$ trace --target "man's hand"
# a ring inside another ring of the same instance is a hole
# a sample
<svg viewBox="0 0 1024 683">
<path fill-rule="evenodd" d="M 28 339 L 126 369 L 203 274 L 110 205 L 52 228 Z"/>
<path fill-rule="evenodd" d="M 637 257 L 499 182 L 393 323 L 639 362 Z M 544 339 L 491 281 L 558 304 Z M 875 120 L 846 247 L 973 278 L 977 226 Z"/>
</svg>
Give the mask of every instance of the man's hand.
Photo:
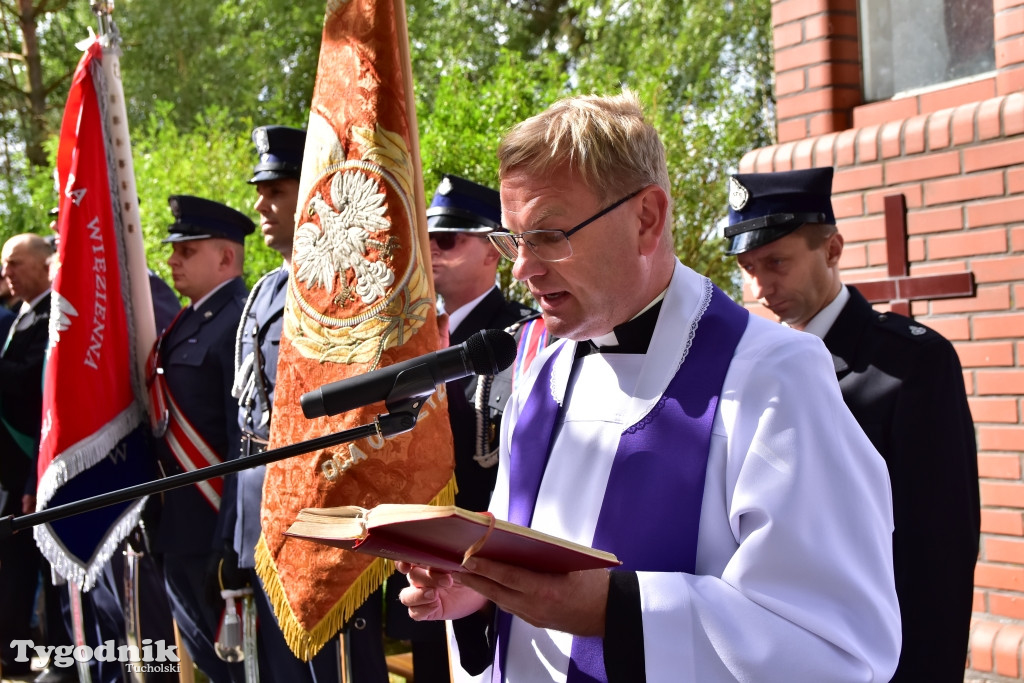
<svg viewBox="0 0 1024 683">
<path fill-rule="evenodd" d="M 409 610 L 410 617 L 416 621 L 460 619 L 484 608 L 488 605 L 487 600 L 469 588 L 455 584 L 450 573 L 440 570 L 416 566 L 403 562 L 396 562 L 396 569 L 406 575 L 410 585 L 399 593 L 399 599 Z"/>
<path fill-rule="evenodd" d="M 604 636 L 609 582 L 608 571 L 603 569 L 581 571 L 564 574 L 538 573 L 503 563 L 471 557 L 464 565 L 466 572 L 450 574 L 399 563 L 399 571 L 409 574 L 410 586 L 400 593 L 401 602 L 409 608 L 413 619 L 457 619 L 482 609 L 489 602 L 539 628 L 547 628 L 583 636 Z"/>
</svg>

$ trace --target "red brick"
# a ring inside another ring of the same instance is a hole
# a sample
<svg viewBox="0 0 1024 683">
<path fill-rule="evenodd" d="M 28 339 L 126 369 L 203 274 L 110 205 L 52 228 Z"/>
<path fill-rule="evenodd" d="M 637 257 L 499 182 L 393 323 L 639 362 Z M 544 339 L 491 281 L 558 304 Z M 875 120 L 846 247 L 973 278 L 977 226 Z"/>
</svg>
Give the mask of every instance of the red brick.
<svg viewBox="0 0 1024 683">
<path fill-rule="evenodd" d="M 881 164 L 873 164 L 871 165 L 837 169 L 833 181 L 833 193 L 838 193 L 877 187 L 883 185 L 883 169 Z M 842 133 L 839 138 L 842 140 Z"/>
<path fill-rule="evenodd" d="M 853 108 L 853 125 L 858 128 L 870 125 L 876 125 L 890 121 L 907 119 L 920 113 L 917 102 L 915 98 L 903 98 L 894 100 L 888 100 L 861 105 Z"/>
<path fill-rule="evenodd" d="M 776 75 L 775 89 L 777 98 L 800 92 L 804 90 L 806 86 L 805 73 L 801 68 Z"/>
<path fill-rule="evenodd" d="M 977 106 L 974 102 L 957 107 L 953 110 L 952 123 L 952 144 L 955 145 L 965 144 L 974 141 L 975 133 L 975 119 L 977 112 Z"/>
<path fill-rule="evenodd" d="M 795 142 L 786 142 L 778 145 L 773 160 L 773 167 L 775 171 L 787 171 L 792 170 L 792 156 Z"/>
<path fill-rule="evenodd" d="M 993 0 L 994 13 L 996 14 L 996 21 L 998 21 L 998 16 L 1005 10 L 1024 5 L 1024 0 Z"/>
<path fill-rule="evenodd" d="M 772 146 L 760 149 L 756 159 L 754 171 L 759 172 L 770 172 L 774 170 L 773 163 L 773 159 L 777 146 Z M 780 129 L 781 131 L 782 124 L 780 124 Z"/>
<path fill-rule="evenodd" d="M 866 199 L 867 212 L 871 214 L 884 212 L 884 197 L 892 194 L 903 193 L 907 207 L 911 210 L 923 207 L 923 190 L 920 184 L 897 186 L 887 183 L 888 187 L 874 190 L 869 190 L 865 193 Z"/>
<path fill-rule="evenodd" d="M 849 115 L 845 112 L 830 111 L 814 114 L 807 118 L 807 123 L 808 135 L 813 136 L 820 136 L 850 128 Z"/>
<path fill-rule="evenodd" d="M 984 541 L 984 556 L 987 562 L 998 562 L 1024 564 L 1024 540 L 1007 539 L 997 538 L 989 538 Z"/>
<path fill-rule="evenodd" d="M 804 42 L 797 45 L 780 49 L 775 51 L 775 71 L 781 73 L 794 69 L 801 68 L 832 61 L 834 57 L 832 53 L 833 41 L 822 40 Z"/>
<path fill-rule="evenodd" d="M 949 273 L 962 273 L 968 270 L 966 262 L 962 260 L 940 261 L 931 262 L 923 260 L 923 253 L 916 259 L 911 255 L 911 275 L 914 276 L 948 274 Z"/>
<path fill-rule="evenodd" d="M 1021 643 L 1024 638 L 1024 628 L 1015 624 L 1006 624 L 995 637 L 994 645 L 995 659 L 995 672 L 1004 676 L 1016 677 L 1020 675 L 1020 655 Z"/>
<path fill-rule="evenodd" d="M 1014 619 L 1024 619 L 1024 597 L 1008 594 L 994 592 L 989 594 L 989 606 L 988 611 L 994 615 Z"/>
<path fill-rule="evenodd" d="M 857 217 L 864 215 L 864 196 L 860 193 L 852 193 L 837 196 L 833 195 L 831 200 L 833 211 L 837 219 Z"/>
<path fill-rule="evenodd" d="M 972 261 L 972 270 L 975 274 L 975 282 L 980 283 L 1003 282 L 1013 282 L 1019 280 L 1024 272 L 1024 256 L 1015 256 L 1004 258 L 978 259 Z"/>
<path fill-rule="evenodd" d="M 951 142 L 951 126 L 953 111 L 950 109 L 932 113 L 928 118 L 927 133 L 926 132 L 928 150 L 932 151 L 950 146 Z"/>
<path fill-rule="evenodd" d="M 997 94 L 1004 95 L 1010 95 L 1024 90 L 1024 65 L 1021 66 L 1005 67 L 998 70 L 996 74 Z M 1013 119 L 1008 119 L 1004 113 L 1004 120 L 1008 126 Z M 1020 123 L 1013 123 L 1016 127 Z"/>
<path fill-rule="evenodd" d="M 1015 591 L 1019 591 L 1024 588 L 1024 567 L 995 565 L 979 562 L 976 567 L 975 576 L 975 585 L 982 587 Z"/>
<path fill-rule="evenodd" d="M 960 157 L 959 152 L 950 152 L 921 155 L 898 160 L 892 160 L 885 163 L 885 183 L 891 185 L 918 180 L 951 176 L 960 172 Z"/>
<path fill-rule="evenodd" d="M 988 422 L 993 423 L 1018 423 L 1020 416 L 1020 412 L 1016 400 L 1008 398 L 991 398 L 969 397 L 968 401 L 973 419 L 976 423 Z M 1020 474 L 1019 464 L 1014 468 L 1018 473 L 1007 478 L 1019 478 Z M 1017 462 L 1020 458 L 1016 456 L 1006 456 Z M 989 473 L 982 476 L 995 477 L 999 475 Z M 986 458 L 1004 457 L 990 455 Z M 983 456 L 979 455 L 979 464 Z"/>
<path fill-rule="evenodd" d="M 773 28 L 787 23 L 828 11 L 828 0 L 783 0 L 772 4 L 771 14 Z"/>
<path fill-rule="evenodd" d="M 1007 236 L 1005 230 L 995 230 L 975 231 L 932 236 L 927 239 L 929 259 L 939 259 L 974 256 L 984 254 L 996 254 L 1005 253 L 1007 249 Z"/>
<path fill-rule="evenodd" d="M 910 210 L 907 214 L 907 233 L 912 235 L 959 230 L 964 229 L 963 209 L 959 206 L 950 206 L 931 209 Z"/>
<path fill-rule="evenodd" d="M 996 96 L 994 79 L 985 79 L 965 84 L 922 93 L 919 98 L 920 113 L 927 113 L 955 107 L 972 102 L 977 102 Z"/>
<path fill-rule="evenodd" d="M 924 132 L 928 120 L 926 116 L 914 116 L 906 120 L 903 130 L 903 137 L 904 153 L 908 155 L 919 153 L 925 151 L 925 136 Z"/>
<path fill-rule="evenodd" d="M 834 165 L 834 147 L 839 133 L 831 132 L 817 137 L 814 149 L 814 158 L 813 165 L 816 167 L 825 167 Z"/>
<path fill-rule="evenodd" d="M 1011 480 L 1019 480 L 1021 475 L 1020 456 L 1007 454 L 1000 455 L 992 454 L 980 454 L 978 458 L 979 476 L 983 478 Z M 990 560 L 996 559 L 990 555 L 985 556 Z"/>
<path fill-rule="evenodd" d="M 926 182 L 924 186 L 924 195 L 925 205 L 934 205 L 1001 196 L 1005 193 L 1004 174 L 998 170 L 970 175 L 960 176 Z"/>
<path fill-rule="evenodd" d="M 996 143 L 964 148 L 963 153 L 963 164 L 964 172 L 970 172 L 980 170 L 1012 166 L 1024 163 L 1024 137 L 1018 137 Z"/>
<path fill-rule="evenodd" d="M 956 348 L 963 368 L 988 367 L 1008 367 L 1013 366 L 1013 345 L 1010 341 L 1001 342 L 958 344 Z"/>
<path fill-rule="evenodd" d="M 1015 369 L 1011 370 L 989 371 L 980 370 L 975 373 L 976 391 L 977 395 L 1002 395 L 1015 396 L 1024 394 L 1024 369 Z"/>
<path fill-rule="evenodd" d="M 1024 61 L 1024 36 L 1017 36 L 1010 38 L 995 42 L 995 60 L 997 69 L 1018 64 Z"/>
<path fill-rule="evenodd" d="M 1010 230 L 1010 250 L 1012 253 L 1024 251 L 1024 227 L 1017 227 Z"/>
<path fill-rule="evenodd" d="M 937 300 L 931 301 L 931 314 L 937 315 L 983 311 L 1007 311 L 1010 306 L 1010 292 L 1007 286 L 997 285 L 976 287 L 976 295 L 971 297 Z"/>
<path fill-rule="evenodd" d="M 995 662 L 994 657 L 994 645 L 995 639 L 1003 625 L 996 622 L 979 619 L 972 622 L 969 640 L 970 667 L 974 670 L 988 672 L 993 671 Z"/>
<path fill-rule="evenodd" d="M 807 18 L 804 23 L 807 40 L 829 37 L 856 37 L 858 33 L 858 26 L 856 16 L 852 14 L 845 15 L 834 12 L 828 13 Z"/>
<path fill-rule="evenodd" d="M 837 86 L 849 86 L 856 87 L 859 91 L 861 80 L 861 70 L 858 62 L 853 64 L 829 62 L 822 64 L 808 66 L 806 72 L 807 88 L 814 88 Z"/>
<path fill-rule="evenodd" d="M 870 217 L 844 220 L 838 223 L 839 228 L 845 239 L 854 243 L 877 239 L 884 239 L 885 233 L 884 220 L 884 216 L 872 216 Z"/>
<path fill-rule="evenodd" d="M 760 150 L 753 150 L 743 155 L 740 161 L 739 168 L 740 172 L 745 173 L 754 172 L 755 166 L 755 162 L 760 153 Z"/>
<path fill-rule="evenodd" d="M 887 159 L 899 156 L 901 154 L 903 121 L 895 121 L 884 124 L 881 131 L 880 136 L 881 151 L 882 157 Z"/>
<path fill-rule="evenodd" d="M 1004 98 L 996 97 L 985 100 L 979 105 L 979 109 L 977 122 L 978 128 L 978 136 L 980 140 L 985 140 L 997 138 L 1001 135 L 1001 110 Z"/>
<path fill-rule="evenodd" d="M 804 40 L 803 22 L 795 22 L 784 25 L 775 27 L 772 32 L 773 42 L 773 46 L 776 51 L 782 48 L 798 44 Z"/>
<path fill-rule="evenodd" d="M 807 138 L 794 143 L 794 147 L 792 155 L 792 167 L 795 169 L 804 169 L 811 168 L 813 164 L 812 160 L 813 150 L 815 142 L 814 138 Z"/>
<path fill-rule="evenodd" d="M 1020 167 L 1007 170 L 1007 191 L 1009 195 L 1024 194 L 1024 167 Z"/>
<path fill-rule="evenodd" d="M 840 268 L 845 271 L 850 269 L 863 268 L 868 264 L 867 258 L 866 249 L 863 245 L 852 245 L 848 244 L 844 248 L 843 252 L 840 258 Z"/>
<path fill-rule="evenodd" d="M 859 101 L 860 96 L 859 91 L 848 87 L 826 87 L 797 94 L 792 94 L 777 98 L 776 108 L 780 119 L 789 118 L 834 110 L 843 110 L 851 108 Z"/>
<path fill-rule="evenodd" d="M 1024 7 L 1019 7 L 1006 11 L 1000 12 L 994 23 L 994 37 L 996 41 L 1009 37 L 1024 33 Z"/>
<path fill-rule="evenodd" d="M 977 315 L 972 318 L 975 339 L 1017 338 L 1024 337 L 1024 312 L 990 315 Z"/>
<path fill-rule="evenodd" d="M 1012 510 L 997 510 L 982 508 L 981 513 L 981 532 L 987 533 L 1020 536 L 1024 536 L 1024 517 L 1021 512 Z"/>
<path fill-rule="evenodd" d="M 803 139 L 808 136 L 808 126 L 806 118 L 801 117 L 783 121 L 779 121 L 777 125 L 778 138 L 780 142 L 785 142 Z"/>
<path fill-rule="evenodd" d="M 1005 97 L 1003 105 L 1002 115 L 1003 121 L 1003 134 L 1008 137 L 1024 132 L 1024 93 L 1016 91 L 1010 91 Z M 1024 76 L 1024 66 L 1014 70 Z"/>
<path fill-rule="evenodd" d="M 978 450 L 1024 451 L 1024 426 L 991 426 L 983 425 L 978 427 Z M 1024 504 L 1024 497 L 1021 502 Z"/>
<path fill-rule="evenodd" d="M 878 138 L 880 130 L 880 125 L 871 125 L 858 130 L 856 147 L 857 155 L 857 161 L 861 164 L 878 160 L 879 156 Z"/>
<path fill-rule="evenodd" d="M 952 342 L 966 340 L 970 339 L 970 330 L 967 318 L 957 317 L 953 318 L 939 318 L 931 319 L 926 322 L 927 326 L 931 328 Z"/>
<path fill-rule="evenodd" d="M 982 226 L 1006 224 L 1024 221 L 1024 196 L 1017 196 L 991 201 L 967 204 L 967 225 L 972 228 Z"/>
</svg>

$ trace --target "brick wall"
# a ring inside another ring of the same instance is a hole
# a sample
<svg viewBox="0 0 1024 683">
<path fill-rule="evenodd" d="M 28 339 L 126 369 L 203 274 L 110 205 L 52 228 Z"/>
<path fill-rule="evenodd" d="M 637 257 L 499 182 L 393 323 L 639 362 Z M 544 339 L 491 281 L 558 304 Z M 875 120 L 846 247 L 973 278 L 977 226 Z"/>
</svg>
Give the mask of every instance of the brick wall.
<svg viewBox="0 0 1024 683">
<path fill-rule="evenodd" d="M 953 341 L 960 357 L 978 439 L 982 518 L 982 539 L 975 581 L 975 608 L 966 681 L 1024 681 L 1024 364 L 1024 0 L 993 0 L 996 71 L 973 80 L 879 103 L 863 104 L 856 0 L 773 0 L 778 145 L 747 153 L 739 170 L 761 172 L 825 166 L 836 167 L 833 205 L 846 245 L 841 267 L 848 283 L 887 276 L 883 200 L 887 194 L 904 193 L 907 205 L 908 252 L 911 276 L 972 271 L 976 282 L 976 297 L 913 302 L 912 314 Z"/>
</svg>

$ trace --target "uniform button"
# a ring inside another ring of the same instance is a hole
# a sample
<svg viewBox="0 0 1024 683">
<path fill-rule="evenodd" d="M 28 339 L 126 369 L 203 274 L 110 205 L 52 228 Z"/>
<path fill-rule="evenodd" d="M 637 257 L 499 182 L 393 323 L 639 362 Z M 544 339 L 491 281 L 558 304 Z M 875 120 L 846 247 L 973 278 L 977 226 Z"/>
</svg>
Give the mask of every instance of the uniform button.
<svg viewBox="0 0 1024 683">
<path fill-rule="evenodd" d="M 364 630 L 367 625 L 365 618 L 358 617 L 353 622 L 353 627 L 357 630 Z"/>
</svg>

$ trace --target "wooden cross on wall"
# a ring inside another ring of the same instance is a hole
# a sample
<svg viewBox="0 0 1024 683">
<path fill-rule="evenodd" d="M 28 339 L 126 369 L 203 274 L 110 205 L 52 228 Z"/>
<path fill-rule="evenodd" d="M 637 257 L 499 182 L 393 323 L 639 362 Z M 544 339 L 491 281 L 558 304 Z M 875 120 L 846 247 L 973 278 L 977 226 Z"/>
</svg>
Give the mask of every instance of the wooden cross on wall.
<svg viewBox="0 0 1024 683">
<path fill-rule="evenodd" d="M 907 250 L 906 203 L 903 193 L 884 196 L 885 227 L 888 269 L 888 278 L 868 281 L 850 282 L 870 303 L 889 303 L 893 312 L 911 317 L 911 301 L 975 296 L 973 272 L 910 277 Z"/>
</svg>

